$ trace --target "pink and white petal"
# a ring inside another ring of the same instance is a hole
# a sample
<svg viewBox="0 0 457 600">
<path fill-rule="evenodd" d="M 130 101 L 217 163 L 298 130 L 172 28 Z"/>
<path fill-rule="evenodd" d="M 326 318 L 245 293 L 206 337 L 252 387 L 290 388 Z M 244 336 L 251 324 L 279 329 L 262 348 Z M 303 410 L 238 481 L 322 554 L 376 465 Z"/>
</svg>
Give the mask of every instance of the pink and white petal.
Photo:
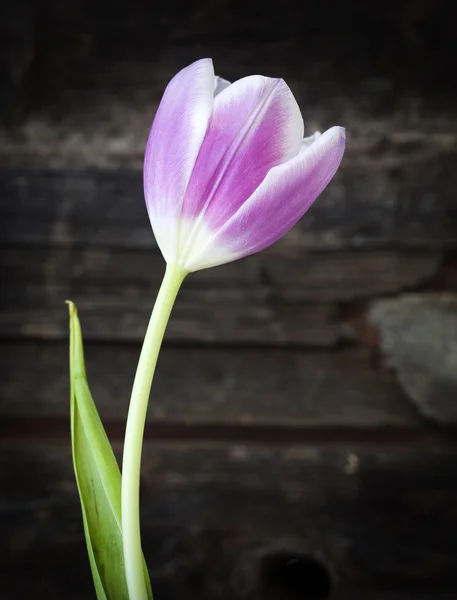
<svg viewBox="0 0 457 600">
<path fill-rule="evenodd" d="M 218 76 L 215 76 L 214 89 L 214 96 L 218 95 L 221 92 L 232 83 L 222 78 Z"/>
<path fill-rule="evenodd" d="M 303 137 L 304 126 L 300 110 L 292 93 L 284 81 L 260 76 L 250 76 L 234 82 L 215 97 L 212 117 L 186 192 L 184 207 L 184 216 L 191 219 L 205 220 L 210 229 L 217 229 L 239 209 L 261 183 L 271 168 L 287 161 L 299 153 Z"/>
<path fill-rule="evenodd" d="M 314 141 L 311 145 L 305 146 L 299 155 L 285 164 L 273 168 L 259 187 L 239 210 L 216 232 L 212 236 L 206 235 L 206 245 L 202 239 L 198 246 L 200 251 L 192 254 L 187 261 L 187 269 L 197 270 L 221 264 L 220 259 L 225 257 L 224 262 L 244 257 L 264 249 L 282 237 L 301 218 L 332 179 L 340 164 L 345 150 L 345 129 L 340 127 L 332 127 Z"/>
<path fill-rule="evenodd" d="M 173 232 L 169 227 L 177 227 L 185 192 L 206 132 L 212 111 L 215 75 L 211 59 L 202 59 L 181 70 L 169 83 L 162 98 L 153 123 L 146 148 L 144 163 L 144 187 L 146 203 L 151 223 L 159 245 L 167 260 L 172 259 L 169 255 L 176 240 L 177 232 Z M 169 223 L 167 230 L 163 231 L 164 221 Z"/>
<path fill-rule="evenodd" d="M 302 141 L 301 152 L 315 142 L 322 134 L 318 131 L 315 132 L 315 133 L 310 136 L 305 137 Z"/>
</svg>

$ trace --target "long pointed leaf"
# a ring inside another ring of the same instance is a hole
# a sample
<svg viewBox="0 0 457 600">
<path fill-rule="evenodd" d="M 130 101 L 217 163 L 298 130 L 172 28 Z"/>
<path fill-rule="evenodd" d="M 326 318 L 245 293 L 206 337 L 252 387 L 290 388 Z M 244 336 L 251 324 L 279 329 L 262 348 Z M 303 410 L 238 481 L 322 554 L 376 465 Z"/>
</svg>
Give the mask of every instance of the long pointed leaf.
<svg viewBox="0 0 457 600">
<path fill-rule="evenodd" d="M 76 308 L 73 303 L 68 302 L 70 315 L 70 361 L 71 395 L 71 428 L 73 463 L 81 504 L 84 528 L 90 564 L 98 600 L 129 600 L 124 565 L 121 522 L 121 475 L 118 464 L 98 414 L 87 383 L 84 361 L 82 335 Z M 152 595 L 148 572 L 144 562 L 144 570 L 149 596 L 152 600 Z"/>
</svg>

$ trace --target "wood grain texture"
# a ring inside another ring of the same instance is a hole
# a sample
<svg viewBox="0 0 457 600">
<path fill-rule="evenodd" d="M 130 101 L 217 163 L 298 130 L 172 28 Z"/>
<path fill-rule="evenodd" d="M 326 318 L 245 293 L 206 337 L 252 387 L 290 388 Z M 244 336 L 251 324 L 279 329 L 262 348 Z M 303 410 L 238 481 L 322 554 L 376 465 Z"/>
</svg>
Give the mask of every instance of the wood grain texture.
<svg viewBox="0 0 457 600">
<path fill-rule="evenodd" d="M 457 186 L 456 155 L 454 150 L 437 152 L 436 156 L 414 159 L 403 166 L 364 164 L 357 157 L 351 166 L 348 157 L 332 183 L 297 226 L 282 242 L 281 247 L 288 249 L 338 249 L 350 247 L 412 247 L 439 248 L 456 246 L 456 200 L 454 192 Z M 19 167 L 0 170 L 0 197 L 7 199 L 0 204 L 0 238 L 3 244 L 33 244 L 98 245 L 120 248 L 153 248 L 155 244 L 144 204 L 141 171 L 129 169 L 36 169 Z"/>
<path fill-rule="evenodd" d="M 30 68 L 33 62 L 36 40 L 35 6 L 32 0 L 19 0 L 2 7 L 0 25 L 0 87 L 2 91 L 0 98 L 0 125 L 13 129 L 26 117 L 29 107 L 26 96 L 26 92 L 30 78 Z"/>
<path fill-rule="evenodd" d="M 295 599 L 283 580 L 282 588 L 268 589 L 260 573 L 264 558 L 284 552 L 294 555 L 314 556 L 327 567 L 334 582 L 334 600 L 380 596 L 386 600 L 451 598 L 457 584 L 454 566 L 457 559 L 456 530 L 457 479 L 455 473 L 456 451 L 436 450 L 339 447 L 325 449 L 292 446 L 273 449 L 262 446 L 226 446 L 222 444 L 153 444 L 145 448 L 142 488 L 144 546 L 157 597 L 219 599 L 239 598 L 260 599 L 274 598 Z M 3 491 L 0 512 L 3 543 L 9 550 L 0 567 L 1 578 L 7 590 L 13 578 L 26 568 L 27 576 L 16 579 L 17 597 L 27 597 L 38 589 L 50 600 L 60 598 L 66 585 L 66 599 L 79 600 L 91 595 L 91 587 L 68 446 L 57 443 L 1 442 L 0 478 L 12 482 Z M 306 585 L 300 591 L 306 598 Z"/>
<path fill-rule="evenodd" d="M 336 178 L 301 222 L 276 247 L 255 257 L 188 278 L 174 312 L 154 384 L 143 465 L 142 490 L 144 544 L 158 600 L 454 600 L 457 587 L 457 447 L 451 423 L 455 393 L 452 344 L 443 349 L 436 340 L 450 340 L 453 321 L 442 311 L 415 311 L 404 305 L 371 330 L 365 319 L 368 306 L 407 293 L 423 295 L 433 289 L 456 291 L 457 203 L 457 134 L 456 95 L 455 8 L 453 0 L 387 0 L 372 9 L 365 0 L 308 2 L 289 0 L 277 4 L 216 0 L 211 3 L 56 0 L 18 0 L 0 9 L 0 119 L 10 127 L 0 132 L 0 564 L 1 597 L 86 600 L 93 595 L 72 468 L 68 435 L 68 318 L 64 299 L 77 301 L 84 331 L 89 382 L 110 434 L 120 440 L 138 351 L 163 270 L 144 206 L 141 169 L 147 133 L 166 84 L 179 69 L 202 56 L 213 56 L 218 74 L 232 80 L 254 73 L 285 78 L 297 99 L 309 133 L 337 124 L 347 127 L 347 152 Z M 332 595 L 319 595 L 313 573 L 305 569 L 292 579 L 284 565 L 297 557 L 314 560 L 333 584 Z M 397 372 L 389 372 L 378 347 L 396 359 Z M 431 373 L 434 377 L 410 402 L 408 396 Z"/>
<path fill-rule="evenodd" d="M 335 309 L 330 305 L 299 305 L 270 302 L 266 300 L 232 301 L 214 303 L 188 302 L 182 294 L 175 305 L 165 338 L 176 343 L 191 343 L 252 346 L 263 345 L 284 346 L 332 347 L 352 339 L 355 335 L 351 328 L 335 321 Z M 67 289 L 54 289 L 51 297 L 44 288 L 29 286 L 21 300 L 11 296 L 4 298 L 4 307 L 0 319 L 0 336 L 11 339 L 52 340 L 65 340 L 68 336 L 68 319 L 65 301 L 68 297 Z M 131 297 L 127 306 L 124 300 L 113 292 L 112 297 L 82 296 L 76 293 L 70 295 L 80 311 L 85 341 L 138 342 L 143 339 L 155 297 Z"/>
<path fill-rule="evenodd" d="M 299 248 L 281 251 L 281 247 L 271 247 L 263 252 L 217 268 L 200 271 L 189 276 L 182 290 L 185 298 L 202 302 L 243 301 L 262 299 L 273 296 L 279 300 L 303 302 L 345 302 L 395 294 L 425 285 L 436 276 L 441 262 L 441 253 L 425 250 L 350 250 L 335 252 L 307 252 Z M 164 260 L 158 251 L 130 251 L 101 248 L 93 244 L 82 248 L 60 247 L 9 247 L 3 248 L 0 257 L 0 273 L 8 288 L 27 286 L 40 286 L 52 294 L 52 289 L 67 290 L 67 294 L 91 295 L 111 297 L 114 293 L 129 298 L 154 295 L 160 285 L 164 270 Z"/>
<path fill-rule="evenodd" d="M 440 264 L 439 254 L 420 252 L 377 251 L 303 254 L 299 252 L 287 253 L 271 250 L 257 256 L 215 269 L 193 274 L 187 278 L 179 295 L 167 334 L 167 339 L 182 342 L 213 342 L 221 344 L 289 344 L 324 347 L 355 340 L 356 334 L 351 325 L 340 318 L 339 304 L 420 288 L 434 276 Z M 82 249 L 4 248 L 1 254 L 0 269 L 3 285 L 1 293 L 0 337 L 66 340 L 69 332 L 64 301 L 72 298 L 80 312 L 86 340 L 110 340 L 139 341 L 143 338 L 145 329 L 164 270 L 164 261 L 158 253 L 115 251 L 91 247 Z"/>
<path fill-rule="evenodd" d="M 455 91 L 449 77 L 457 66 L 454 54 L 453 0 L 389 1 L 380 6 L 375 20 L 363 0 L 354 0 L 346 5 L 330 0 L 309 6 L 304 14 L 300 0 L 284 0 L 280 16 L 273 6 L 261 5 L 220 0 L 215 4 L 173 2 L 160 6 L 154 3 L 100 0 L 95 7 L 82 0 L 74 0 L 64 5 L 57 0 L 47 0 L 41 3 L 34 23 L 34 62 L 27 74 L 28 115 L 21 128 L 2 145 L 2 158 L 15 160 L 19 155 L 34 160 L 64 164 L 118 164 L 135 160 L 141 163 L 146 135 L 162 92 L 169 79 L 182 67 L 203 56 L 213 56 L 218 74 L 232 80 L 254 73 L 286 78 L 303 109 L 307 128 L 320 130 L 337 123 L 347 126 L 353 141 L 367 139 L 389 144 L 391 134 L 406 135 L 406 148 L 421 142 L 426 153 L 434 146 L 427 144 L 430 134 L 455 142 Z"/>
<path fill-rule="evenodd" d="M 378 428 L 393 426 L 421 428 L 422 422 L 400 393 L 392 376 L 374 367 L 366 353 L 355 351 L 327 353 L 243 350 L 163 348 L 151 395 L 149 423 L 168 421 L 196 425 L 271 426 L 299 428 L 339 427 Z M 4 417 L 17 417 L 44 421 L 48 418 L 69 418 L 68 361 L 66 344 L 18 343 L 14 344 L 2 343 L 0 347 L 0 414 Z M 88 345 L 85 354 L 90 387 L 104 422 L 125 422 L 128 401 L 139 352 L 140 346 Z"/>
</svg>

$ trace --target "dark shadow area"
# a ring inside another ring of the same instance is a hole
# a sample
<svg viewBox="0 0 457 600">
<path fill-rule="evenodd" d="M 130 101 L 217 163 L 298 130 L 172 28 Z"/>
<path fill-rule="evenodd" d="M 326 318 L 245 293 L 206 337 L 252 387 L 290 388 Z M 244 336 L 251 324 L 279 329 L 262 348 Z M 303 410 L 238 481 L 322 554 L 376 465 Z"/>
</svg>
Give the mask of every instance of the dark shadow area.
<svg viewBox="0 0 457 600">
<path fill-rule="evenodd" d="M 265 556 L 261 563 L 261 578 L 262 586 L 267 597 L 272 599 L 280 597 L 289 600 L 327 600 L 331 597 L 332 581 L 328 569 L 320 562 L 312 557 L 297 555 L 293 553 L 283 553 Z"/>
</svg>

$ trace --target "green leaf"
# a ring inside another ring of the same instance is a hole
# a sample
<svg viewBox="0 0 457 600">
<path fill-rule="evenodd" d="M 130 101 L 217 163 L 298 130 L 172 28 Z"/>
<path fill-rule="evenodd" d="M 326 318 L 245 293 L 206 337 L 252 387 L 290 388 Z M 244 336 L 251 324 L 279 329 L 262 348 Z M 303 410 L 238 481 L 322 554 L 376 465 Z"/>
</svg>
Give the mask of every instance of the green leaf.
<svg viewBox="0 0 457 600">
<path fill-rule="evenodd" d="M 92 398 L 87 381 L 84 362 L 82 335 L 76 308 L 72 302 L 68 302 L 70 317 L 70 372 L 71 394 L 71 433 L 74 470 L 81 503 L 83 522 L 89 558 L 98 600 L 129 600 L 124 565 L 121 520 L 121 474 L 115 457 Z M 144 572 L 149 598 L 153 598 L 146 564 L 144 562 Z"/>
</svg>

